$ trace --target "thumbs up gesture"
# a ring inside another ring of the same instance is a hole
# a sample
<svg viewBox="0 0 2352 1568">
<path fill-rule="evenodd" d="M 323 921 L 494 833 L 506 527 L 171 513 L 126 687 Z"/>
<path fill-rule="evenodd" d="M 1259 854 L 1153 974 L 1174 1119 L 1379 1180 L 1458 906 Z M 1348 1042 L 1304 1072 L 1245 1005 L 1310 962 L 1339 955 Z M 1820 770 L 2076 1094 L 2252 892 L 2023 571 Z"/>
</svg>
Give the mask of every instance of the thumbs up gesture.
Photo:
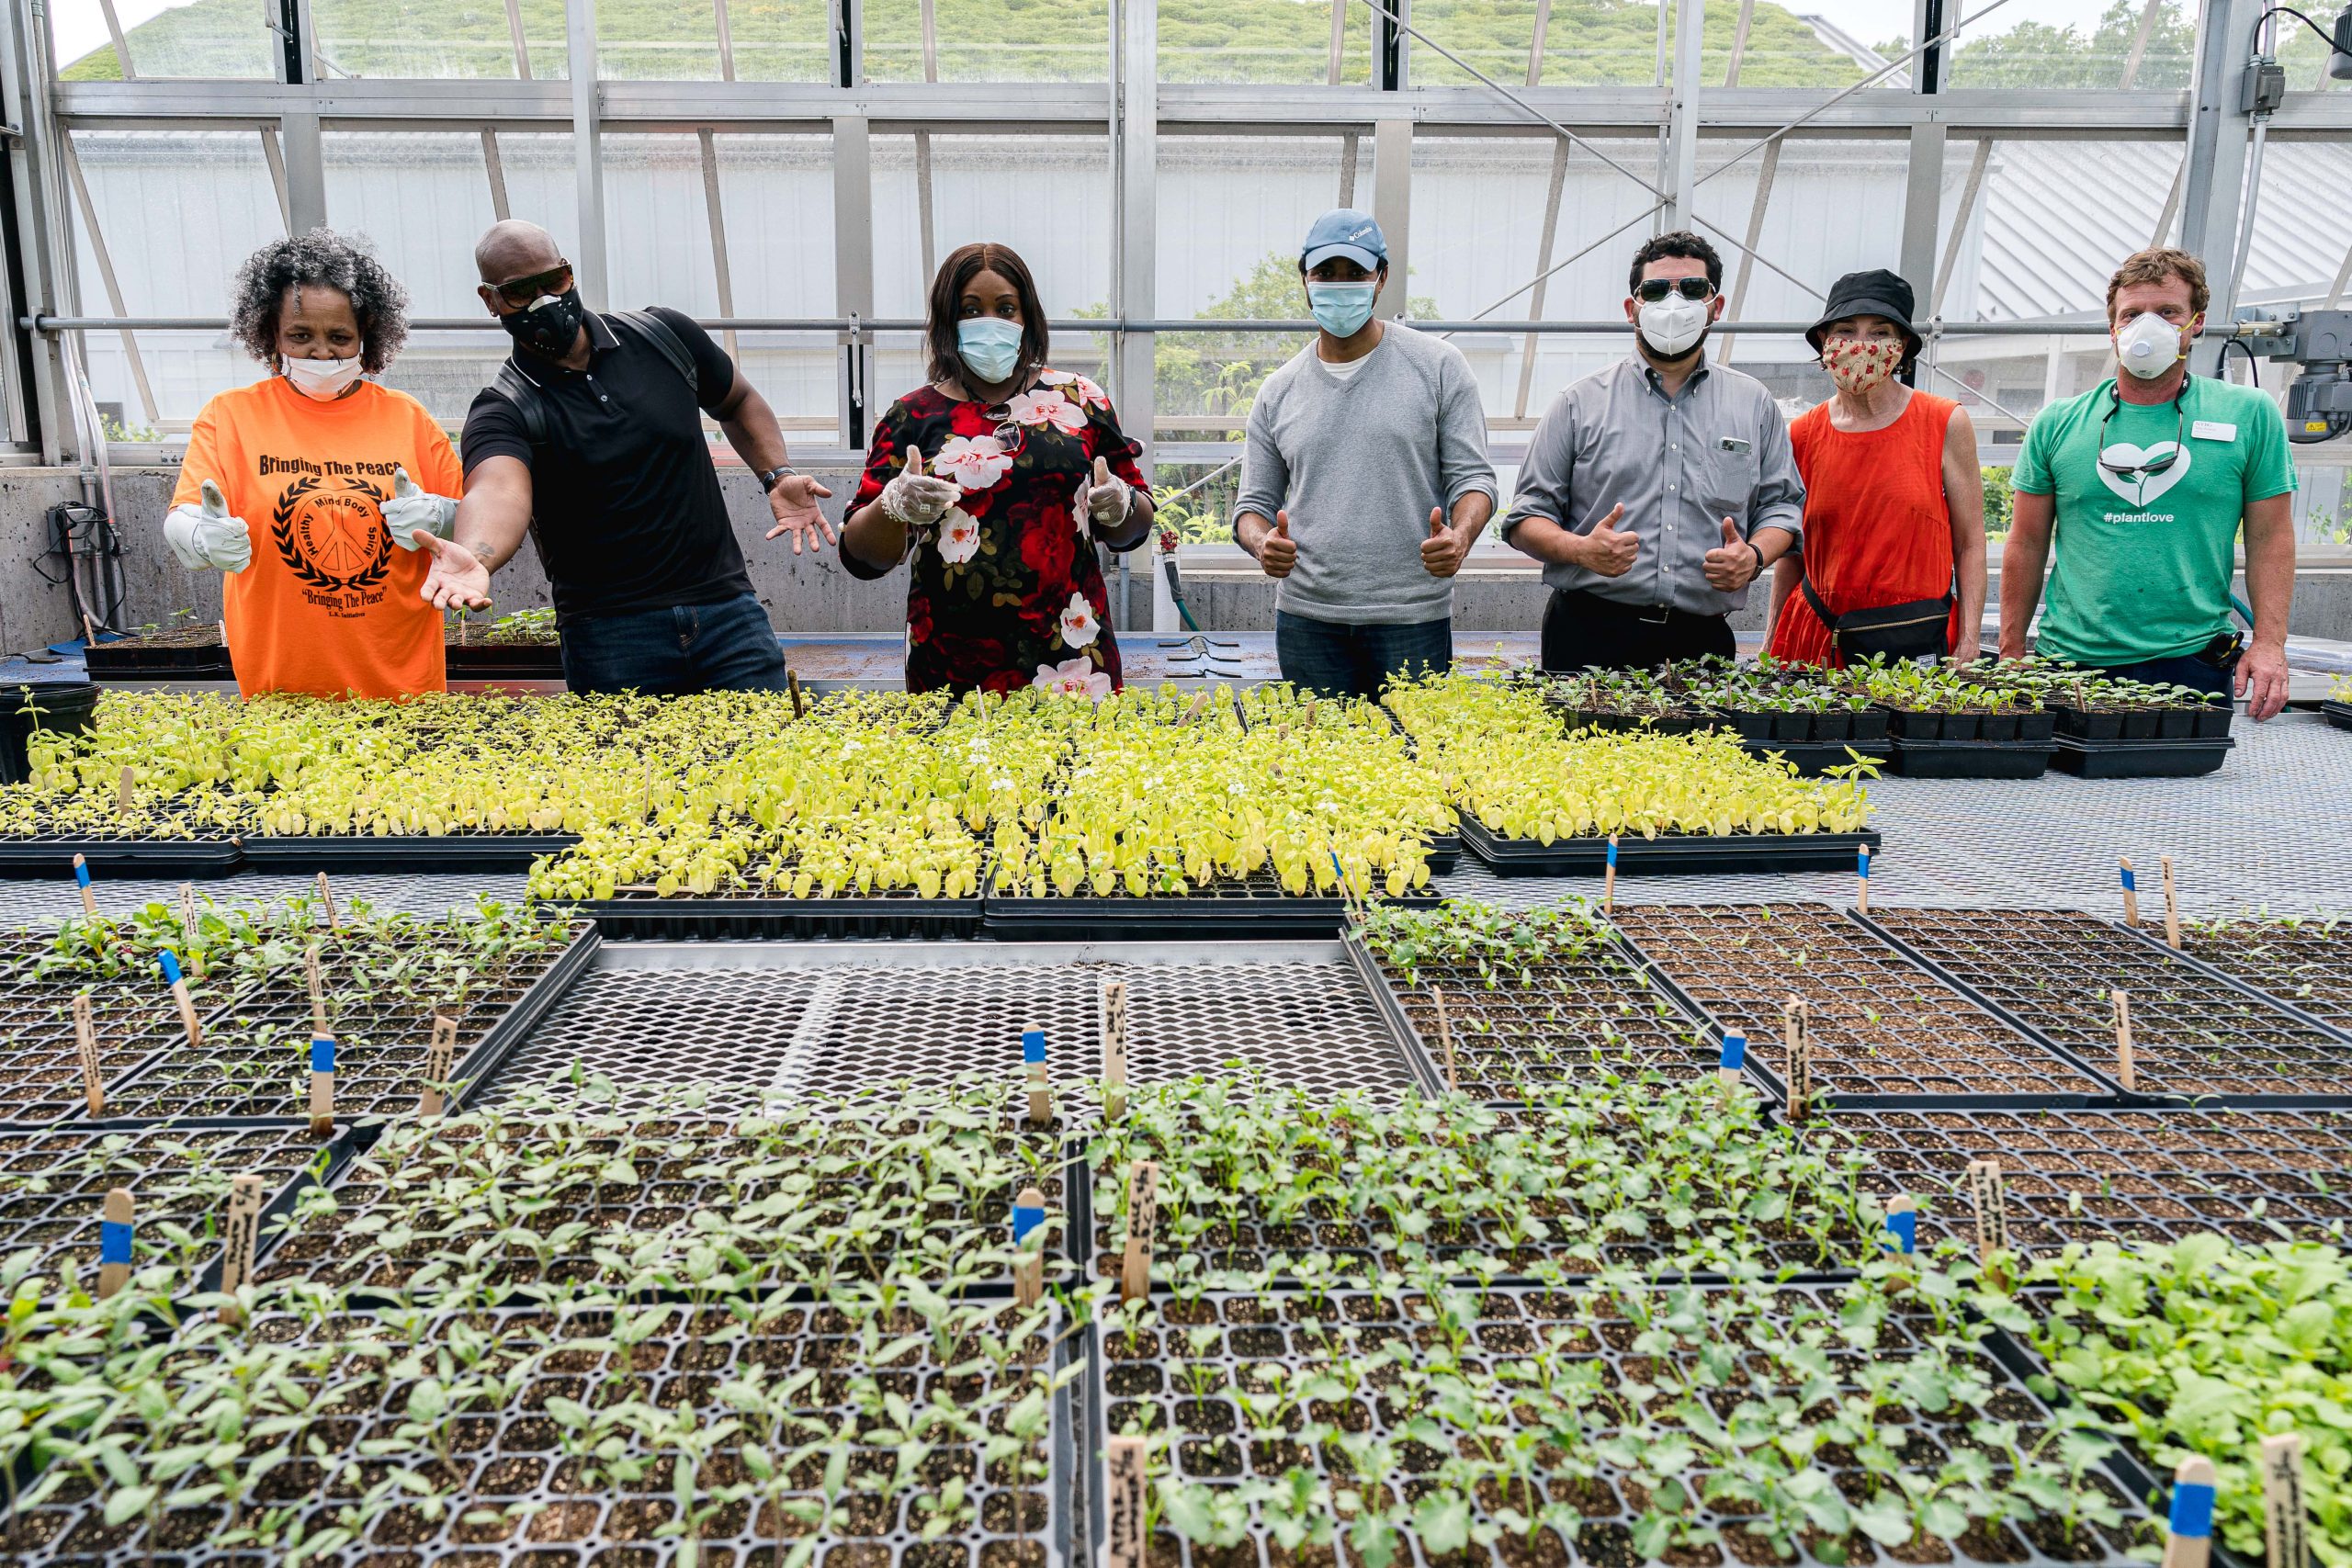
<svg viewBox="0 0 2352 1568">
<path fill-rule="evenodd" d="M 920 447 L 910 449 L 903 470 L 887 484 L 877 501 L 885 513 L 903 526 L 922 526 L 937 522 L 962 492 L 956 483 L 926 474 Z"/>
<path fill-rule="evenodd" d="M 1099 456 L 1093 459 L 1091 482 L 1086 491 L 1084 506 L 1087 514 L 1096 527 L 1114 527 L 1125 519 L 1132 506 L 1133 493 L 1131 487 L 1112 474 L 1105 458 Z"/>
<path fill-rule="evenodd" d="M 1722 520 L 1723 544 L 1706 553 L 1702 566 L 1709 585 L 1721 592 L 1735 592 L 1745 587 L 1756 575 L 1760 567 L 1760 556 L 1740 533 L 1733 519 L 1727 516 Z"/>
<path fill-rule="evenodd" d="M 1620 533 L 1615 526 L 1624 516 L 1624 507 L 1620 502 L 1585 536 L 1585 559 L 1579 564 L 1600 576 L 1610 578 L 1622 576 L 1632 569 L 1639 554 L 1640 541 L 1638 536 L 1629 531 Z"/>
<path fill-rule="evenodd" d="M 243 571 L 252 561 L 250 529 L 243 519 L 231 515 L 222 491 L 211 479 L 201 481 L 201 505 L 182 504 L 172 509 L 164 520 L 167 545 L 183 566 L 192 570 L 215 570 L 231 572 Z"/>
<path fill-rule="evenodd" d="M 1277 579 L 1286 578 L 1296 566 L 1297 547 L 1289 532 L 1289 522 L 1286 511 L 1277 511 L 1274 529 L 1261 541 L 1258 553 L 1265 576 Z"/>
<path fill-rule="evenodd" d="M 458 505 L 456 499 L 431 494 L 417 485 L 404 468 L 396 466 L 392 495 L 379 505 L 392 543 L 406 550 L 417 549 L 416 536 L 420 531 L 446 540 L 451 534 Z"/>
<path fill-rule="evenodd" d="M 1461 534 L 1448 525 L 1442 508 L 1432 507 L 1429 519 L 1430 535 L 1420 544 L 1421 563 L 1431 576 L 1442 579 L 1455 575 L 1463 565 L 1467 547 Z"/>
</svg>

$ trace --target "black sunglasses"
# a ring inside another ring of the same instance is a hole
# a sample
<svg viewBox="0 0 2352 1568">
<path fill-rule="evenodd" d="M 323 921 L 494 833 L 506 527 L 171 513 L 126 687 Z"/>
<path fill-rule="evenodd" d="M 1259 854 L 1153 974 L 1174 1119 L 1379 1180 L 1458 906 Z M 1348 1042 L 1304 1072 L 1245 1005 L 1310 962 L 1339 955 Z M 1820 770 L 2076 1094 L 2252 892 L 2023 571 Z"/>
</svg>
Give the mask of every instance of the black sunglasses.
<svg viewBox="0 0 2352 1568">
<path fill-rule="evenodd" d="M 560 295 L 571 288 L 573 278 L 572 269 L 569 261 L 563 261 L 552 269 L 537 274 L 507 280 L 489 287 L 508 307 L 518 310 L 526 309 L 541 297 Z"/>
<path fill-rule="evenodd" d="M 1715 291 L 1714 287 L 1703 277 L 1685 277 L 1679 279 L 1645 279 L 1636 286 L 1635 294 L 1643 302 L 1653 303 L 1663 301 L 1671 293 L 1691 301 L 1703 301 L 1713 297 Z"/>
<path fill-rule="evenodd" d="M 2108 425 L 2120 407 L 2120 391 L 2111 393 L 2110 407 L 2102 420 L 2099 432 L 2099 467 L 2118 476 L 2141 479 L 2165 471 L 2180 457 L 2185 417 L 2184 400 L 2188 383 L 2184 378 L 2182 389 L 2174 400 L 2176 411 L 2176 436 L 2170 449 L 2155 459 L 2139 464 L 2120 464 L 2109 461 L 2105 456 Z"/>
</svg>

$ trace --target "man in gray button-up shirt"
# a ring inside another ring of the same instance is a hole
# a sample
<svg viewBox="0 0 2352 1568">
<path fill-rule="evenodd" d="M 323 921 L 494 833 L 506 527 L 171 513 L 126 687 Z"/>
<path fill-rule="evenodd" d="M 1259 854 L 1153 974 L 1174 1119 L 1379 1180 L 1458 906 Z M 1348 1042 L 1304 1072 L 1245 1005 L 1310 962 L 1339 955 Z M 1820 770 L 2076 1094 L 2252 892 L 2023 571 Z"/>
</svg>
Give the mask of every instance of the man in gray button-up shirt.
<svg viewBox="0 0 2352 1568">
<path fill-rule="evenodd" d="M 1725 617 L 1745 604 L 1749 583 L 1799 542 L 1804 493 L 1783 419 L 1762 382 L 1704 357 L 1705 333 L 1722 310 L 1720 258 L 1707 241 L 1684 231 L 1651 238 L 1634 257 L 1625 310 L 1636 328 L 1635 355 L 1568 387 L 1553 402 L 1535 429 L 1503 534 L 1512 545 L 1543 563 L 1552 591 L 1542 630 L 1544 669 L 1634 668 L 1703 654 L 1733 655 L 1737 645 Z"/>
</svg>

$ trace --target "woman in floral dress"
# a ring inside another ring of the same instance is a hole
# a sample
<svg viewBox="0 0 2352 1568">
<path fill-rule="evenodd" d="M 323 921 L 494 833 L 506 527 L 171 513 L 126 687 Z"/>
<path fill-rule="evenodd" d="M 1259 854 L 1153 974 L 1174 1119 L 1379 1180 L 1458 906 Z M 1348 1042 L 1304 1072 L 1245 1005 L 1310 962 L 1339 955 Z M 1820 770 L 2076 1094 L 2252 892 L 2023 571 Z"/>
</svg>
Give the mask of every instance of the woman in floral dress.
<svg viewBox="0 0 2352 1568">
<path fill-rule="evenodd" d="M 843 563 L 854 577 L 876 579 L 910 558 L 908 690 L 1004 691 L 1034 683 L 1100 696 L 1118 687 L 1122 672 L 1095 542 L 1123 552 L 1147 537 L 1153 508 L 1134 453 L 1100 387 L 1084 377 L 1048 368 L 1046 319 L 1026 265 L 1001 244 L 968 244 L 946 257 L 930 291 L 927 330 L 931 382 L 899 399 L 880 419 L 870 444 L 868 466 L 841 538 Z"/>
</svg>

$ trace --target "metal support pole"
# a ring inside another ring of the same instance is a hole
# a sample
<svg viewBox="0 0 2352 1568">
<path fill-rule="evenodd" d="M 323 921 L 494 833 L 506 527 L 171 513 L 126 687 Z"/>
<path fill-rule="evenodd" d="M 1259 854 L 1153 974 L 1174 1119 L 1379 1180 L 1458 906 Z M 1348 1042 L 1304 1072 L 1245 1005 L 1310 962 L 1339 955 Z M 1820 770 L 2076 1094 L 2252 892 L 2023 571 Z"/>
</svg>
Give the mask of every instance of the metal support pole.
<svg viewBox="0 0 2352 1568">
<path fill-rule="evenodd" d="M 1745 51 L 1751 33 L 1755 0 L 1741 0 L 1724 85 L 1727 88 L 1736 87 Z"/>
<path fill-rule="evenodd" d="M 485 171 L 494 218 L 497 221 L 504 221 L 512 217 L 501 152 L 496 131 L 485 126 L 481 132 Z"/>
<path fill-rule="evenodd" d="M 594 0 L 566 0 L 567 39 L 574 144 L 576 220 L 579 235 L 572 259 L 583 301 L 590 310 L 609 309 L 607 255 L 605 222 L 601 133 L 601 96 L 596 67 L 597 49 Z"/>
<path fill-rule="evenodd" d="M 128 48 L 126 35 L 119 23 L 115 0 L 98 0 L 121 78 L 126 81 L 138 80 L 133 62 Z"/>
<path fill-rule="evenodd" d="M 1543 229 L 1540 236 L 1536 280 L 1531 295 L 1529 319 L 1535 321 L 1543 317 L 1570 147 L 1568 141 L 1555 137 L 1553 141 L 1553 154 Z M 1521 365 L 1514 404 L 1514 419 L 1526 418 L 1540 338 L 1531 333 L 1523 340 Z"/>
<path fill-rule="evenodd" d="M 2167 0 L 2145 0 L 2120 76 L 2120 89 L 2127 91 L 2134 88 L 2157 19 Z"/>
<path fill-rule="evenodd" d="M 721 318 L 732 318 L 735 314 L 729 251 L 714 132 L 707 127 L 697 130 L 706 205 L 713 260 L 718 303 Z M 726 352 L 740 364 L 740 345 L 737 333 L 729 329 L 723 333 Z"/>
<path fill-rule="evenodd" d="M 266 124 L 257 130 L 273 189 L 280 213 L 282 226 L 289 237 L 294 233 L 292 210 L 278 127 Z"/>
<path fill-rule="evenodd" d="M 1537 0 L 1525 84 L 1532 88 L 1541 84 L 1553 0 Z M 1753 0 L 1744 0 L 1745 5 Z"/>
<path fill-rule="evenodd" d="M 1940 219 L 1942 181 L 1947 137 L 1944 124 L 1917 123 L 1911 129 L 1899 257 L 1899 272 L 1917 290 L 1932 286 L 1936 272 L 1937 243 Z"/>
<path fill-rule="evenodd" d="M 1384 0 L 1384 6 L 1371 8 L 1374 86 L 1383 91 L 1403 91 L 1408 85 L 1409 40 L 1406 28 L 1410 20 L 1410 0 Z"/>
<path fill-rule="evenodd" d="M 1754 265 L 1756 252 L 1776 178 L 1783 141 L 1775 141 L 1766 149 L 1750 212 L 1745 241 L 1738 257 L 1733 288 L 1726 310 L 1727 322 L 1737 323 L 1744 311 L 1745 299 Z M 1720 361 L 1731 364 L 1737 334 L 1725 331 L 1716 353 Z"/>
<path fill-rule="evenodd" d="M 871 221 L 873 209 L 870 125 L 865 116 L 840 116 L 832 121 L 836 297 L 837 314 L 862 323 L 874 318 L 874 263 Z M 874 355 L 863 329 L 843 333 L 836 339 L 842 351 L 838 432 L 842 446 L 853 451 L 864 449 L 870 431 L 869 411 Z"/>
<path fill-rule="evenodd" d="M 1693 228 L 1690 203 L 1695 176 L 1703 34 L 1704 0 L 1678 0 L 1676 15 L 1675 58 L 1669 120 L 1672 141 L 1665 194 L 1669 197 L 1668 223 L 1672 231 Z"/>
<path fill-rule="evenodd" d="M 2192 77 L 2187 167 L 2184 178 L 2181 246 L 2206 262 L 2212 295 L 2207 321 L 2216 325 L 2231 321 L 2240 280 L 2231 276 L 2249 133 L 2249 117 L 2239 108 L 2241 82 L 2262 0 L 2201 0 Z M 2209 330 L 2191 349 L 2191 373 L 2211 376 L 2217 370 L 2223 339 Z"/>
<path fill-rule="evenodd" d="M 299 235 L 327 225 L 328 218 L 323 170 L 323 150 L 320 117 L 315 111 L 288 111 L 279 116 L 285 174 L 287 211 L 289 233 Z"/>
<path fill-rule="evenodd" d="M 1981 196 L 1994 140 L 1984 136 L 1976 141 L 1971 164 L 1944 247 L 1930 301 L 1929 316 L 1939 318 L 1964 243 L 1964 240 Z"/>
<path fill-rule="evenodd" d="M 914 156 L 922 279 L 927 287 L 937 268 L 933 168 L 930 130 L 920 129 L 914 132 Z M 926 84 L 936 84 L 938 59 L 936 15 L 936 0 L 921 0 L 919 17 L 923 79 Z"/>
<path fill-rule="evenodd" d="M 505 8 L 517 78 L 521 80 L 531 80 L 533 75 L 527 43 L 520 11 L 520 0 L 505 0 Z"/>
<path fill-rule="evenodd" d="M 1412 123 L 1406 118 L 1377 120 L 1374 130 L 1374 215 L 1388 243 L 1389 278 L 1375 302 L 1375 313 L 1384 318 L 1401 318 L 1408 312 L 1408 299 Z"/>
<path fill-rule="evenodd" d="M 59 149 L 110 307 L 119 316 L 128 313 L 96 208 L 69 135 L 61 141 Z M 152 425 L 161 417 L 133 332 L 126 329 L 119 334 L 145 419 Z"/>
<path fill-rule="evenodd" d="M 31 314 L 67 301 L 78 310 L 78 298 L 58 294 L 63 237 L 50 215 L 56 211 L 51 149 L 57 130 L 46 85 L 53 77 L 49 34 L 22 0 L 0 9 L 0 117 L 23 133 L 0 145 L 15 220 L 9 269 L 22 279 L 22 303 Z M 62 339 L 20 329 L 12 321 L 8 328 L 15 340 L 0 378 L 9 398 L 11 432 L 40 444 L 44 462 L 56 463 L 65 450 L 79 448 L 59 395 L 62 384 Z"/>
<path fill-rule="evenodd" d="M 728 0 L 713 0 L 717 44 L 721 79 L 728 82 L 736 81 L 736 73 Z"/>
<path fill-rule="evenodd" d="M 1124 29 L 1119 119 L 1115 129 L 1119 150 L 1115 288 L 1123 319 L 1149 321 L 1157 317 L 1157 0 L 1123 0 Z M 1139 460 L 1148 479 L 1152 473 L 1156 415 L 1156 335 L 1148 332 L 1122 332 L 1114 337 L 1114 392 L 1123 429 L 1145 448 Z"/>
</svg>

